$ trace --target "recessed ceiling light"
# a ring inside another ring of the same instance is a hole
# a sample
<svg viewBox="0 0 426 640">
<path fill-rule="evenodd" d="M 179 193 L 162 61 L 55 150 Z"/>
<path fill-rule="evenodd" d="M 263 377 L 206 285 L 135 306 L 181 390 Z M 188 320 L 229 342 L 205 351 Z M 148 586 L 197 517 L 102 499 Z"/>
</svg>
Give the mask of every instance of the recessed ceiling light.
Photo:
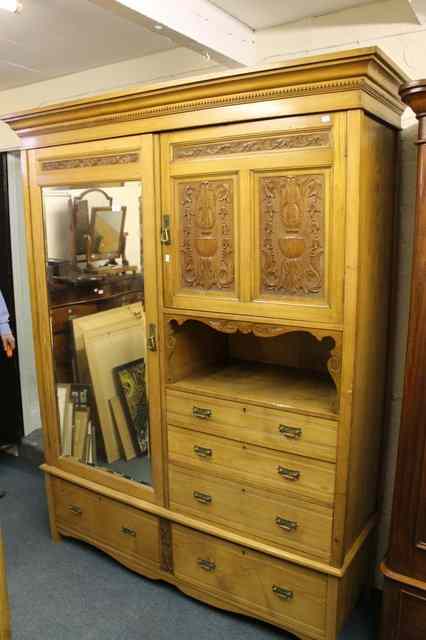
<svg viewBox="0 0 426 640">
<path fill-rule="evenodd" d="M 0 0 L 0 9 L 6 10 L 15 13 L 19 13 L 22 9 L 22 3 L 18 0 Z"/>
<path fill-rule="evenodd" d="M 154 27 L 156 30 L 162 30 L 163 28 L 164 27 L 160 24 L 155 24 Z"/>
</svg>

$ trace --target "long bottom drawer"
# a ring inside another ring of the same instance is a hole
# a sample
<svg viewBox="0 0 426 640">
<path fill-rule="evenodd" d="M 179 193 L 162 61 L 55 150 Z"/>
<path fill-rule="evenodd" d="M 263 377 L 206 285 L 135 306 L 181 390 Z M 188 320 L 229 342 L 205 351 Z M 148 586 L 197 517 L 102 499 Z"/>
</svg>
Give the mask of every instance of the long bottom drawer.
<svg viewBox="0 0 426 640">
<path fill-rule="evenodd" d="M 243 608 L 252 615 L 263 617 L 292 631 L 314 638 L 325 638 L 327 599 L 327 576 L 289 563 L 277 560 L 256 552 L 186 528 L 179 525 L 173 525 L 173 548 L 175 576 L 196 588 Z"/>
<path fill-rule="evenodd" d="M 74 532 L 106 544 L 116 550 L 158 567 L 160 561 L 160 549 L 159 522 L 157 517 L 143 512 L 131 507 L 59 479 L 53 481 L 56 518 L 59 524 Z"/>
</svg>

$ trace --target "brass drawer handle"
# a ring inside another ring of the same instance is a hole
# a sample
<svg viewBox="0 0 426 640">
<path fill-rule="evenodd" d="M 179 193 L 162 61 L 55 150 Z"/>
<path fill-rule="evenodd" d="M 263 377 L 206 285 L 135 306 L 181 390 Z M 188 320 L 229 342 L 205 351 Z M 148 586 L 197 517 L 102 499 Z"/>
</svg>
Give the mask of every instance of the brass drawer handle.
<svg viewBox="0 0 426 640">
<path fill-rule="evenodd" d="M 70 504 L 69 509 L 74 515 L 82 515 L 82 509 L 76 505 L 71 505 Z"/>
<path fill-rule="evenodd" d="M 196 491 L 193 492 L 193 497 L 199 502 L 204 504 L 208 504 L 212 502 L 212 498 L 210 495 L 206 494 Z"/>
<path fill-rule="evenodd" d="M 279 465 L 277 469 L 279 475 L 287 480 L 292 481 L 297 481 L 300 479 L 300 475 L 301 475 L 299 471 L 286 468 Z"/>
<path fill-rule="evenodd" d="M 294 595 L 293 591 L 280 587 L 276 585 L 272 585 L 272 592 L 281 598 L 288 601 L 289 600 L 293 599 Z"/>
<path fill-rule="evenodd" d="M 204 570 L 210 572 L 215 571 L 216 567 L 215 563 L 206 559 L 198 559 L 197 564 Z"/>
<path fill-rule="evenodd" d="M 212 449 L 199 446 L 195 445 L 194 447 L 194 451 L 197 455 L 201 457 L 206 458 L 212 457 L 213 453 Z"/>
<path fill-rule="evenodd" d="M 193 406 L 192 413 L 193 417 L 196 417 L 200 419 L 209 419 L 212 415 L 212 411 L 209 409 Z"/>
<path fill-rule="evenodd" d="M 276 524 L 280 527 L 286 531 L 291 532 L 295 531 L 298 527 L 298 523 L 295 521 L 293 521 L 277 516 L 275 520 Z"/>
<path fill-rule="evenodd" d="M 279 427 L 279 432 L 289 439 L 300 439 L 302 436 L 302 429 L 300 428 L 293 427 L 282 424 L 280 424 Z"/>
<path fill-rule="evenodd" d="M 121 531 L 124 535 L 128 535 L 132 537 L 136 537 L 136 531 L 127 527 L 122 526 Z"/>
</svg>

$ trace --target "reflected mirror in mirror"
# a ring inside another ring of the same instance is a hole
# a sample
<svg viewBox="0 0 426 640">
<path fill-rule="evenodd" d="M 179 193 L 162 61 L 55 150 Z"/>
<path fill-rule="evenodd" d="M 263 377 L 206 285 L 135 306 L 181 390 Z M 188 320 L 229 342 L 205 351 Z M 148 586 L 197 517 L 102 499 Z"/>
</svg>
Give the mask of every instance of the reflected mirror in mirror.
<svg viewBox="0 0 426 640">
<path fill-rule="evenodd" d="M 144 272 L 142 244 L 142 185 L 133 181 L 116 184 L 76 188 L 43 188 L 43 200 L 49 307 L 53 337 L 53 359 L 57 390 L 60 439 L 62 454 L 85 464 L 106 469 L 114 473 L 144 484 L 151 484 L 151 456 L 149 418 L 149 370 L 147 364 L 144 301 Z"/>
<path fill-rule="evenodd" d="M 117 211 L 108 208 L 94 207 L 92 211 L 91 228 L 90 234 L 91 242 L 92 258 L 101 258 L 104 256 L 110 258 L 116 258 L 121 256 L 123 237 L 126 209 L 125 207 Z"/>
</svg>

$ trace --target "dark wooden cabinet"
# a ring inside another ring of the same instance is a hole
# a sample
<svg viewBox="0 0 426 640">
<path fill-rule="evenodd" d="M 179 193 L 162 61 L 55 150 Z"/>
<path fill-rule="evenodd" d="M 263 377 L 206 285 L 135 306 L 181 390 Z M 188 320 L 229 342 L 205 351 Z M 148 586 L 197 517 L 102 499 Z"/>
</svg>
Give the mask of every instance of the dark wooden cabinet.
<svg viewBox="0 0 426 640">
<path fill-rule="evenodd" d="M 384 607 L 382 630 L 382 640 L 424 640 L 426 636 L 426 380 L 425 372 L 426 362 L 426 136 L 426 79 L 401 87 L 401 97 L 415 112 L 419 121 L 416 221 L 409 328 L 403 405 L 394 497 L 390 543 L 388 555 L 381 568 L 385 576 Z"/>
</svg>

